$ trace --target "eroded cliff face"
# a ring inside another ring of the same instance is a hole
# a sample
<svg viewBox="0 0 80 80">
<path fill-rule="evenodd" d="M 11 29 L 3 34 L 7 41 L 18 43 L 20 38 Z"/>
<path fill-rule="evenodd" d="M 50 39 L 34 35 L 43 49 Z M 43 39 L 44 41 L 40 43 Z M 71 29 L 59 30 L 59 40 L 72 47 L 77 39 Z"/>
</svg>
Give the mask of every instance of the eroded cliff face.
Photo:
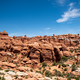
<svg viewBox="0 0 80 80">
<path fill-rule="evenodd" d="M 78 35 L 74 35 L 70 34 L 66 35 L 68 34 L 56 36 L 55 35 L 51 36 L 47 36 L 49 37 L 45 36 L 44 37 L 40 36 L 32 37 L 33 38 L 26 37 L 26 34 L 23 38 L 22 36 L 18 37 L 12 36 L 14 37 L 9 37 L 7 32 L 5 31 L 1 32 L 3 33 L 0 32 L 0 55 L 4 56 L 8 54 L 6 53 L 9 53 L 9 51 L 12 55 L 18 53 L 16 54 L 20 53 L 24 56 L 28 57 L 30 60 L 35 60 L 39 62 L 47 62 L 60 61 L 61 57 L 64 56 L 71 56 L 70 49 L 69 47 L 72 46 L 80 46 L 80 36 Z"/>
</svg>

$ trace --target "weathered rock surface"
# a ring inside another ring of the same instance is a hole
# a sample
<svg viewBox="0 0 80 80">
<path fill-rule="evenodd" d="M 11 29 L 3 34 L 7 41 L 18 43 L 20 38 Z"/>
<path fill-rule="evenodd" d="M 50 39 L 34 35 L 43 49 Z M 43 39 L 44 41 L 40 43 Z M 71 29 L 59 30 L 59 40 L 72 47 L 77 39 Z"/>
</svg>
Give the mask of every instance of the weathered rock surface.
<svg viewBox="0 0 80 80">
<path fill-rule="evenodd" d="M 9 37 L 7 32 L 5 31 L 1 32 L 3 33 L 0 32 L 0 55 L 5 56 L 5 55 L 12 56 L 16 53 L 16 54 L 21 53 L 22 55 L 27 57 L 31 60 L 35 60 L 39 62 L 44 62 L 42 61 L 47 62 L 59 61 L 60 60 L 62 56 L 71 56 L 70 50 L 71 49 L 66 47 L 68 47 L 80 45 L 80 40 L 79 42 L 80 37 L 79 35 L 75 35 L 69 34 L 54 36 L 56 35 L 50 36 L 45 36 L 41 37 L 43 36 L 38 36 L 30 38 L 25 36 L 24 37 L 20 36 L 21 37 L 12 36 L 14 37 Z M 17 63 L 21 60 L 20 56 L 19 58 L 16 59 L 15 57 L 15 60 L 12 61 L 15 63 Z M 24 62 L 29 63 L 27 59 L 23 59 Z"/>
</svg>

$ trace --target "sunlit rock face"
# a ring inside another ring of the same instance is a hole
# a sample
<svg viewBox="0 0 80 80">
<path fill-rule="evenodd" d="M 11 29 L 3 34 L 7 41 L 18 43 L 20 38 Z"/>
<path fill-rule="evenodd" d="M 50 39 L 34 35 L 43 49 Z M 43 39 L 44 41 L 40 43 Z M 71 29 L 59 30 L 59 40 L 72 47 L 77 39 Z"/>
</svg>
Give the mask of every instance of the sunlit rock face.
<svg viewBox="0 0 80 80">
<path fill-rule="evenodd" d="M 28 37 L 25 35 L 24 37 L 20 36 L 16 37 L 17 36 L 9 37 L 7 32 L 5 31 L 1 32 L 0 33 L 0 55 L 4 55 L 2 56 L 8 55 L 6 54 L 10 52 L 11 54 L 12 56 L 12 54 L 21 53 L 22 55 L 27 57 L 31 60 L 35 60 L 39 62 L 47 62 L 60 61 L 61 57 L 64 56 L 68 57 L 72 55 L 71 54 L 69 47 L 74 46 L 72 47 L 77 46 L 79 46 L 80 45 L 80 41 L 79 38 L 80 40 L 80 35 L 75 35 L 69 34 L 59 35 L 55 36 L 53 33 L 53 36 L 45 36 L 47 35 L 43 36 L 39 36 L 33 37 L 32 38 Z"/>
</svg>

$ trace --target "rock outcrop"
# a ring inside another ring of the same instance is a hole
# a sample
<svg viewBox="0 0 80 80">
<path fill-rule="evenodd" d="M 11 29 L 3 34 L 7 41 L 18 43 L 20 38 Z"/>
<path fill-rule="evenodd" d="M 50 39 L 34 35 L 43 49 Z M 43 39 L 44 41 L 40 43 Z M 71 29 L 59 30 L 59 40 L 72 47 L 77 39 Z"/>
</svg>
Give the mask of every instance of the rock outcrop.
<svg viewBox="0 0 80 80">
<path fill-rule="evenodd" d="M 71 53 L 69 48 L 66 47 L 68 47 L 80 45 L 80 35 L 75 35 L 69 34 L 54 36 L 56 35 L 50 36 L 38 36 L 30 38 L 25 35 L 24 37 L 20 36 L 21 37 L 12 36 L 14 37 L 9 37 L 7 32 L 5 31 L 1 32 L 3 33 L 0 32 L 0 55 L 3 56 L 7 55 L 7 53 L 10 53 L 10 56 L 13 55 L 20 53 L 23 55 L 21 56 L 25 56 L 29 58 L 27 59 L 26 58 L 22 61 L 27 62 L 28 59 L 31 60 L 35 60 L 39 62 L 47 62 L 60 61 L 61 57 L 64 56 L 68 57 L 71 56 Z M 13 60 L 13 63 L 17 63 L 21 60 L 20 59 L 17 59 Z"/>
</svg>

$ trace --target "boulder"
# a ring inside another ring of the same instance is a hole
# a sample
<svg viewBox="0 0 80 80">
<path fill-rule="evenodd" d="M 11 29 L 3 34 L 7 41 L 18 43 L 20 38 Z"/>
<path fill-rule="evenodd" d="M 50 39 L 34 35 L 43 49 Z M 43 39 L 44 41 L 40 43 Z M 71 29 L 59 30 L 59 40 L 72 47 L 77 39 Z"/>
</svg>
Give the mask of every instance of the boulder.
<svg viewBox="0 0 80 80">
<path fill-rule="evenodd" d="M 0 51 L 0 54 L 3 56 L 7 55 L 7 52 L 4 51 Z"/>
<path fill-rule="evenodd" d="M 54 55 L 56 59 L 56 61 L 60 61 L 60 60 L 63 55 L 59 48 L 56 46 L 54 46 L 54 51 L 55 55 Z"/>
<path fill-rule="evenodd" d="M 70 56 L 70 52 L 68 51 L 63 51 L 63 56 L 69 57 Z"/>
<path fill-rule="evenodd" d="M 16 68 L 16 65 L 12 63 L 9 63 L 8 66 L 12 68 Z"/>
<path fill-rule="evenodd" d="M 36 60 L 40 62 L 40 52 L 38 51 L 32 52 L 34 51 L 30 52 L 30 55 L 29 56 L 31 60 Z"/>
<path fill-rule="evenodd" d="M 0 34 L 7 36 L 8 36 L 8 33 L 5 31 L 4 31 Z"/>
<path fill-rule="evenodd" d="M 25 57 L 23 60 L 23 62 L 25 62 L 29 61 L 29 58 Z"/>
<path fill-rule="evenodd" d="M 13 45 L 12 50 L 14 53 L 20 53 L 22 48 L 17 46 L 16 47 L 14 46 Z"/>
</svg>

